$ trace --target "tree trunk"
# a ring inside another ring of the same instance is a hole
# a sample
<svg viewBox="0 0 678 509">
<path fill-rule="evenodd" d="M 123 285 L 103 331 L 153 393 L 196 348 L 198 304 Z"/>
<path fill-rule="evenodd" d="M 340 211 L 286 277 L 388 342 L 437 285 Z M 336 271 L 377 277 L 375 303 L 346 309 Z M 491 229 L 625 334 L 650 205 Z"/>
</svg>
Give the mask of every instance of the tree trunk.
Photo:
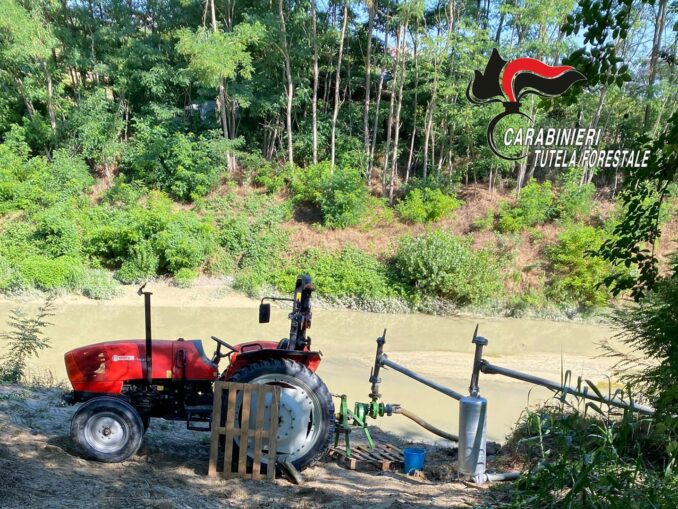
<svg viewBox="0 0 678 509">
<path fill-rule="evenodd" d="M 55 113 L 53 97 L 53 84 L 51 75 L 47 61 L 42 60 L 41 62 L 45 75 L 46 82 L 47 86 L 47 105 L 48 113 L 50 120 L 51 129 L 55 131 L 57 126 L 56 113 Z"/>
<path fill-rule="evenodd" d="M 391 80 L 394 84 L 390 92 L 390 101 L 389 114 L 387 124 L 387 133 L 386 144 L 384 154 L 384 161 L 382 173 L 382 196 L 386 196 L 386 177 L 389 166 L 390 147 L 392 135 L 393 117 L 396 93 L 395 86 L 395 80 Z M 396 75 L 399 60 L 400 40 L 400 32 L 398 28 L 396 35 L 396 55 L 394 69 L 394 79 Z"/>
<path fill-rule="evenodd" d="M 417 41 L 415 37 L 413 37 L 413 54 L 415 69 L 415 88 L 413 106 L 413 124 L 409 150 L 409 154 L 405 178 L 405 185 L 409 180 L 413 162 L 413 153 L 417 127 L 417 117 L 418 97 L 419 77 L 419 73 L 417 55 Z"/>
<path fill-rule="evenodd" d="M 318 82 L 319 78 L 318 53 L 317 40 L 317 27 L 316 0 L 311 0 L 312 35 L 313 53 L 313 85 L 312 108 L 312 144 L 313 164 L 317 164 L 318 160 L 318 142 L 317 119 Z"/>
<path fill-rule="evenodd" d="M 348 20 L 348 0 L 345 0 L 344 3 L 342 28 L 340 38 L 339 51 L 337 63 L 335 83 L 334 106 L 331 128 L 331 165 L 333 169 L 335 165 L 336 149 L 336 127 L 340 105 L 340 74 L 343 55 L 344 43 Z"/>
<path fill-rule="evenodd" d="M 651 106 L 650 102 L 654 97 L 654 84 L 657 73 L 657 64 L 666 15 L 667 0 L 660 0 L 657 14 L 653 39 L 652 52 L 650 56 L 650 61 L 648 83 L 646 96 L 648 102 L 645 107 L 644 122 L 644 130 L 648 131 L 650 127 L 650 122 Z"/>
<path fill-rule="evenodd" d="M 294 92 L 294 88 L 292 78 L 289 51 L 287 43 L 287 38 L 285 21 L 283 9 L 283 0 L 279 0 L 278 5 L 279 9 L 280 25 L 286 82 L 287 101 L 286 110 L 287 151 L 288 162 L 294 164 L 293 155 L 292 115 L 292 104 Z"/>
<path fill-rule="evenodd" d="M 32 101 L 26 92 L 25 88 L 21 79 L 15 76 L 15 83 L 23 100 L 27 110 L 28 114 L 31 119 L 35 114 L 35 109 L 34 105 Z"/>
<path fill-rule="evenodd" d="M 369 181 L 371 169 L 370 158 L 370 142 L 369 119 L 370 96 L 371 88 L 371 62 L 372 36 L 375 14 L 375 0 L 367 0 L 368 16 L 367 47 L 366 51 L 365 88 L 365 96 L 363 117 L 364 141 L 364 146 L 366 162 L 366 175 Z"/>
<path fill-rule="evenodd" d="M 389 202 L 392 206 L 394 198 L 394 190 L 395 178 L 397 173 L 399 154 L 398 156 L 399 138 L 401 113 L 404 83 L 406 75 L 405 58 L 405 48 L 407 29 L 407 22 L 401 29 L 401 38 L 402 38 L 400 54 L 400 68 L 399 85 L 397 101 L 393 150 L 392 165 L 389 187 Z"/>
<path fill-rule="evenodd" d="M 382 95 L 385 72 L 384 69 L 380 69 L 380 79 L 378 87 L 377 98 L 375 110 L 375 114 L 372 137 L 368 167 L 368 185 L 371 184 L 374 177 L 374 158 L 378 125 L 379 123 L 379 112 L 381 99 Z M 386 29 L 384 36 L 384 47 L 385 54 L 388 54 L 388 32 Z"/>
</svg>

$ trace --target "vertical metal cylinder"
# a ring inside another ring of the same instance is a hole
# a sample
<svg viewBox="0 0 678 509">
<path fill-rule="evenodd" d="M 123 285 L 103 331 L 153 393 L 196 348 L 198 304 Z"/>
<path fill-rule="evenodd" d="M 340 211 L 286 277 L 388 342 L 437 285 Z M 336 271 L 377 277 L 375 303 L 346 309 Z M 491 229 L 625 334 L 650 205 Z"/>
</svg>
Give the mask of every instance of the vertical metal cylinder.
<svg viewBox="0 0 678 509">
<path fill-rule="evenodd" d="M 146 355 L 146 382 L 149 387 L 152 383 L 152 343 L 151 320 L 151 292 L 144 292 L 145 310 L 145 333 Z"/>
<path fill-rule="evenodd" d="M 479 479 L 484 479 L 486 464 L 486 424 L 487 402 L 485 398 L 468 396 L 460 399 L 459 424 L 458 467 L 459 474 Z"/>
</svg>

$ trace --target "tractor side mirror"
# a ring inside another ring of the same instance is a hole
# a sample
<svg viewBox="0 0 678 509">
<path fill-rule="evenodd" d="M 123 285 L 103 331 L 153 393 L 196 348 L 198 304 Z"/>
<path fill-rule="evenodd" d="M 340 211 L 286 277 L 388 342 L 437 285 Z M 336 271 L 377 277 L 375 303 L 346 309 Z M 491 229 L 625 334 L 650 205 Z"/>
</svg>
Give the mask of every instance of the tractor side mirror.
<svg viewBox="0 0 678 509">
<path fill-rule="evenodd" d="M 261 303 L 259 307 L 259 323 L 269 323 L 270 321 L 270 303 Z"/>
</svg>

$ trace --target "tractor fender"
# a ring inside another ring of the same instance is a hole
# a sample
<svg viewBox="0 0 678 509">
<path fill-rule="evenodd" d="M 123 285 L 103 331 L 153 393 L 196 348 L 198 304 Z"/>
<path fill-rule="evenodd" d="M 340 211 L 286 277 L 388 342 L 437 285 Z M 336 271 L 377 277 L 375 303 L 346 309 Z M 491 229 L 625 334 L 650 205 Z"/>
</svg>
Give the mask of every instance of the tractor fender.
<svg viewBox="0 0 678 509">
<path fill-rule="evenodd" d="M 219 379 L 224 380 L 231 378 L 237 372 L 245 367 L 263 360 L 276 359 L 288 359 L 303 365 L 313 372 L 315 372 L 319 365 L 321 360 L 321 352 L 317 351 L 307 351 L 287 350 L 263 347 L 259 349 L 246 348 L 242 350 L 239 349 L 230 356 L 231 363 Z"/>
</svg>

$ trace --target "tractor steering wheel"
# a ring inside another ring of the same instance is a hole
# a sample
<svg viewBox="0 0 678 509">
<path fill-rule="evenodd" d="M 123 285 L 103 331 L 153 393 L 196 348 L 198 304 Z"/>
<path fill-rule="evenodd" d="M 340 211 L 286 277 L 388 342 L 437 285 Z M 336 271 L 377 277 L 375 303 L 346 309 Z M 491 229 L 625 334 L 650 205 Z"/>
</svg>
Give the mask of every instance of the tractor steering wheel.
<svg viewBox="0 0 678 509">
<path fill-rule="evenodd" d="M 213 362 L 217 363 L 222 358 L 227 357 L 238 350 L 236 348 L 215 336 L 211 336 L 211 339 L 217 343 L 217 348 L 213 357 Z M 231 351 L 222 355 L 221 351 L 221 347 L 223 346 Z"/>
</svg>

